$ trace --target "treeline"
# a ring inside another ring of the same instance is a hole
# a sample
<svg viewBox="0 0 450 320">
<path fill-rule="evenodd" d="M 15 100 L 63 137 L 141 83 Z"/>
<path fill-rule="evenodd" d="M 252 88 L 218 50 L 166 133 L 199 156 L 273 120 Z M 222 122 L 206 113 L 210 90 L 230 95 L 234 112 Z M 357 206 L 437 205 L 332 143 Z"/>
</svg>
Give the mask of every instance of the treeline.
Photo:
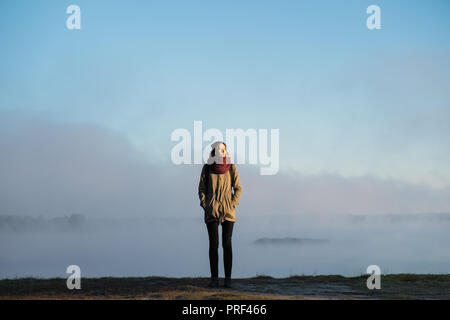
<svg viewBox="0 0 450 320">
<path fill-rule="evenodd" d="M 15 232 L 38 231 L 78 231 L 84 229 L 86 225 L 86 217 L 82 214 L 73 214 L 68 216 L 51 218 L 46 218 L 42 216 L 32 217 L 34 216 L 0 215 L 0 232 Z"/>
</svg>

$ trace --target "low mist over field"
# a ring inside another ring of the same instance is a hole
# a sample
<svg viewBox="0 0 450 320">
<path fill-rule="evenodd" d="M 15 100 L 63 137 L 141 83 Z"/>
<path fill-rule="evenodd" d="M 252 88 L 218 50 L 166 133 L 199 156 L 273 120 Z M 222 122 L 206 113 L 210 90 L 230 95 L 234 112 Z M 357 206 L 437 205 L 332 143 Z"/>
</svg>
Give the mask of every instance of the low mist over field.
<svg viewBox="0 0 450 320">
<path fill-rule="evenodd" d="M 368 265 L 378 264 L 384 273 L 449 273 L 450 259 L 449 240 L 450 214 L 394 215 L 368 216 L 342 216 L 324 220 L 313 216 L 297 216 L 281 215 L 261 216 L 256 219 L 242 217 L 236 222 L 233 241 L 233 277 L 249 277 L 261 274 L 282 277 L 298 274 L 328 274 L 359 275 L 365 273 Z M 208 251 L 208 240 L 206 226 L 201 218 L 91 218 L 87 216 L 77 215 L 54 218 L 15 216 L 4 216 L 0 217 L 0 277 L 5 278 L 30 276 L 51 277 L 65 277 L 66 266 L 73 264 L 80 265 L 83 275 L 92 277 L 105 276 L 209 276 Z M 220 272 L 223 273 L 222 258 L 220 254 Z M 297 243 L 295 239 L 310 240 Z M 258 240 L 267 239 L 261 243 L 254 243 Z M 318 243 L 313 239 L 326 240 Z"/>
</svg>

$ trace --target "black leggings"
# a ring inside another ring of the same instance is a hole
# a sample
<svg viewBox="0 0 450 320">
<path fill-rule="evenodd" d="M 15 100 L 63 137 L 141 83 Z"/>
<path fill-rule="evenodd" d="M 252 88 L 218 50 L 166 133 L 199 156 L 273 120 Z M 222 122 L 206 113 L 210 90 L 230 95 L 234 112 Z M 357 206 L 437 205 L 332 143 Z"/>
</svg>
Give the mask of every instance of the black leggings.
<svg viewBox="0 0 450 320">
<path fill-rule="evenodd" d="M 235 222 L 225 221 L 222 224 L 222 240 L 223 254 L 225 277 L 231 277 L 232 263 L 232 244 L 231 240 L 234 223 Z M 216 221 L 207 224 L 208 233 L 209 237 L 209 255 L 210 265 L 211 277 L 218 277 L 218 248 L 219 244 L 218 225 L 219 223 Z"/>
</svg>

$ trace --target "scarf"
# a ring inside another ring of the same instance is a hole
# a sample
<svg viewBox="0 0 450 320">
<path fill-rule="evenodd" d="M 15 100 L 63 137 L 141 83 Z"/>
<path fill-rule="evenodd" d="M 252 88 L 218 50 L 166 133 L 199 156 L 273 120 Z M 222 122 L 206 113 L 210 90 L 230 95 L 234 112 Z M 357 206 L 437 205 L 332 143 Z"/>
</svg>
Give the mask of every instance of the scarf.
<svg viewBox="0 0 450 320">
<path fill-rule="evenodd" d="M 222 164 L 219 164 L 214 162 L 213 164 L 209 165 L 211 170 L 213 173 L 222 174 L 228 172 L 229 169 L 231 165 L 229 157 L 223 157 Z"/>
</svg>

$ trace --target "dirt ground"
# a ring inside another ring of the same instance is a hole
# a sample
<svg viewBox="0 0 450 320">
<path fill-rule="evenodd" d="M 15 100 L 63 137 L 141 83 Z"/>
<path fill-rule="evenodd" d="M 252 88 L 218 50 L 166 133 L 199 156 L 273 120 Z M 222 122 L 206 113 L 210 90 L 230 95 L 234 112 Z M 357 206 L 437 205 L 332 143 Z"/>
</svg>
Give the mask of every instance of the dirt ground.
<svg viewBox="0 0 450 320">
<path fill-rule="evenodd" d="M 450 299 L 450 274 L 438 275 L 396 274 L 396 275 L 381 275 L 381 289 L 369 290 L 366 285 L 367 275 L 356 277 L 345 277 L 337 275 L 315 276 L 293 276 L 286 278 L 273 278 L 269 276 L 259 276 L 251 278 L 233 279 L 233 289 L 226 289 L 222 287 L 216 289 L 208 288 L 209 278 L 179 278 L 157 277 L 119 278 L 108 277 L 102 278 L 81 278 L 81 290 L 69 290 L 66 286 L 66 278 L 45 279 L 29 278 L 0 280 L 0 299 L 166 299 L 206 299 L 225 300 L 244 299 L 376 299 Z M 223 279 L 219 279 L 222 286 Z"/>
</svg>

